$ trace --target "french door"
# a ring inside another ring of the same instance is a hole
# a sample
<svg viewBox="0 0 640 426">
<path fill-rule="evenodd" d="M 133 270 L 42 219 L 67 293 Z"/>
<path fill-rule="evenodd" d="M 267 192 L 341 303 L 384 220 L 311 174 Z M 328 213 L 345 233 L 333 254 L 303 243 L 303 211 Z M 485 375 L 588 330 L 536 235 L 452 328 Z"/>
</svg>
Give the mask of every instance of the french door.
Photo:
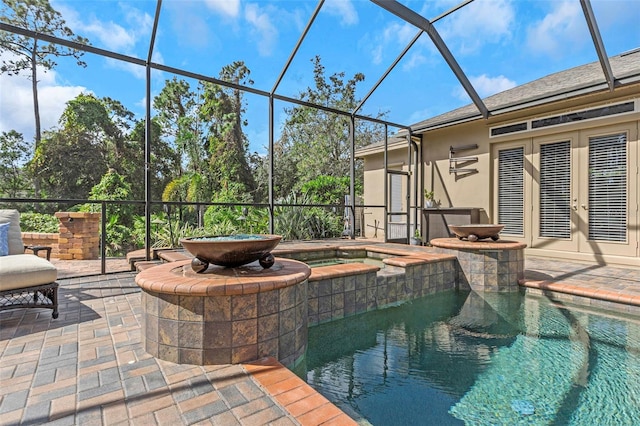
<svg viewBox="0 0 640 426">
<path fill-rule="evenodd" d="M 638 184 L 638 161 L 637 126 L 629 124 L 582 130 L 502 144 L 494 149 L 497 191 L 496 210 L 498 221 L 505 224 L 505 237 L 526 242 L 531 248 L 601 255 L 638 256 Z"/>
<path fill-rule="evenodd" d="M 637 255 L 637 172 L 631 161 L 637 154 L 637 145 L 630 142 L 637 140 L 634 127 L 615 127 L 592 129 L 538 138 L 534 138 L 532 159 L 534 169 L 532 199 L 532 247 L 586 253 L 631 256 Z"/>
</svg>

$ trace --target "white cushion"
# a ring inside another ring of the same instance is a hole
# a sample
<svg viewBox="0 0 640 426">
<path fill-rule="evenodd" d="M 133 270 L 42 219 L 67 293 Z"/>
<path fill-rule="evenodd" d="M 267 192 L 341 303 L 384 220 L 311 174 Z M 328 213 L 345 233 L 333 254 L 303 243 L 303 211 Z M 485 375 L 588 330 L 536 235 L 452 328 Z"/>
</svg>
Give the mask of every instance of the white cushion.
<svg viewBox="0 0 640 426">
<path fill-rule="evenodd" d="M 57 270 L 55 266 L 45 259 L 31 254 L 18 254 L 14 255 L 0 257 L 0 291 L 17 289 L 34 286 L 52 283 L 57 279 Z"/>
<path fill-rule="evenodd" d="M 9 255 L 20 254 L 24 253 L 24 247 L 21 235 L 20 222 L 20 213 L 14 209 L 0 209 L 0 223 L 11 223 L 8 234 Z"/>
</svg>

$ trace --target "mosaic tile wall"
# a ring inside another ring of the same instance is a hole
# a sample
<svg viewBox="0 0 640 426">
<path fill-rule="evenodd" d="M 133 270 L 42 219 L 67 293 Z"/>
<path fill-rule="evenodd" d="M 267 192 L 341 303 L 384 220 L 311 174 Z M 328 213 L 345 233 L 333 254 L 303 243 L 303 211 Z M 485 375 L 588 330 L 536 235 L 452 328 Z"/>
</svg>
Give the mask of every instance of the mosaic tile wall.
<svg viewBox="0 0 640 426">
<path fill-rule="evenodd" d="M 465 290 L 469 289 L 487 291 L 506 292 L 519 290 L 518 281 L 524 278 L 524 250 L 456 250 L 437 248 L 437 252 L 455 254 L 458 260 L 458 268 L 457 277 L 459 289 Z"/>
<path fill-rule="evenodd" d="M 151 355 L 172 362 L 198 365 L 240 363 L 272 355 L 285 365 L 292 365 L 305 353 L 307 341 L 307 280 L 296 285 L 266 292 L 242 295 L 201 297 L 154 293 L 146 290 L 142 290 L 143 316 L 143 344 Z"/>
<path fill-rule="evenodd" d="M 316 280 L 311 277 L 308 284 L 308 322 L 310 326 L 342 318 L 364 312 L 371 311 L 439 292 L 456 288 L 456 268 L 454 259 L 432 263 L 424 263 L 405 267 L 407 268 L 388 266 L 377 272 L 373 271 L 362 274 Z"/>
</svg>

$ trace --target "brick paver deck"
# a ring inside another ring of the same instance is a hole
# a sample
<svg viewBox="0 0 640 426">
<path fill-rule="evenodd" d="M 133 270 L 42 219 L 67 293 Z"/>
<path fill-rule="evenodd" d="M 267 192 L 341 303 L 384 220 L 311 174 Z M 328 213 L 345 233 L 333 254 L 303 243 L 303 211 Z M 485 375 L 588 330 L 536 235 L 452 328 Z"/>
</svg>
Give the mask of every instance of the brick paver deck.
<svg viewBox="0 0 640 426">
<path fill-rule="evenodd" d="M 126 272 L 110 275 L 60 279 L 60 318 L 52 321 L 50 310 L 22 309 L 0 312 L 0 424 L 5 425 L 23 424 L 82 425 L 104 424 L 161 425 L 201 424 L 240 425 L 346 424 L 350 419 L 298 378 L 272 359 L 248 365 L 230 365 L 208 366 L 178 365 L 153 358 L 142 349 L 140 334 L 140 291 L 134 282 L 134 273 Z M 526 285 L 538 283 L 557 283 L 581 289 L 583 296 L 596 295 L 604 290 L 621 295 L 617 307 L 630 306 L 624 302 L 640 296 L 640 269 L 526 258 Z"/>
<path fill-rule="evenodd" d="M 199 366 L 174 364 L 153 358 L 143 350 L 140 338 L 140 290 L 134 282 L 133 272 L 107 276 L 89 277 L 60 281 L 60 317 L 53 321 L 49 310 L 23 309 L 5 311 L 0 314 L 0 416 L 2 425 L 22 424 L 97 425 L 102 424 L 177 425 L 184 424 L 253 425 L 260 424 L 291 425 L 300 423 L 274 399 L 241 365 Z"/>
</svg>

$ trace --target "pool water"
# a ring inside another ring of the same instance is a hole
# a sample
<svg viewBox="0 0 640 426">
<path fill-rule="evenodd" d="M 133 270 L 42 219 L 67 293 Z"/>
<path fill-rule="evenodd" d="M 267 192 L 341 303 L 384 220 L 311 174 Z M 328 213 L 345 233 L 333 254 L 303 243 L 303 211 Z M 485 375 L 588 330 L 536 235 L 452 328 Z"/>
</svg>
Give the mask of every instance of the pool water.
<svg viewBox="0 0 640 426">
<path fill-rule="evenodd" d="M 364 314 L 310 328 L 305 370 L 301 374 L 308 383 L 361 424 L 386 425 L 519 425 L 640 425 L 640 318 L 617 316 L 584 308 L 551 303 L 543 298 L 513 294 L 486 294 L 449 292 L 414 301 L 398 307 Z"/>
</svg>

